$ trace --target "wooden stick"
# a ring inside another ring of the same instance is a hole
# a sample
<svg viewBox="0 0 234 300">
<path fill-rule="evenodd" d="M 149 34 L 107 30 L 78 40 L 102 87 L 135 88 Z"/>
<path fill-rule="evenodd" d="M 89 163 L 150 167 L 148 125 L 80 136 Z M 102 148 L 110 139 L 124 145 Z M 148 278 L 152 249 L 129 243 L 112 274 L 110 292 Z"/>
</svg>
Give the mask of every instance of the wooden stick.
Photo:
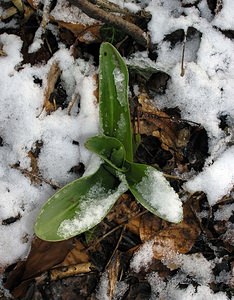
<svg viewBox="0 0 234 300">
<path fill-rule="evenodd" d="M 110 13 L 103 10 L 95 5 L 91 3 L 87 0 L 68 0 L 69 2 L 77 7 L 90 17 L 96 19 L 105 23 L 110 24 L 123 31 L 127 34 L 129 35 L 141 45 L 145 47 L 148 47 L 150 43 L 146 33 L 139 27 L 136 25 L 130 22 L 125 20 L 119 16 Z"/>
</svg>

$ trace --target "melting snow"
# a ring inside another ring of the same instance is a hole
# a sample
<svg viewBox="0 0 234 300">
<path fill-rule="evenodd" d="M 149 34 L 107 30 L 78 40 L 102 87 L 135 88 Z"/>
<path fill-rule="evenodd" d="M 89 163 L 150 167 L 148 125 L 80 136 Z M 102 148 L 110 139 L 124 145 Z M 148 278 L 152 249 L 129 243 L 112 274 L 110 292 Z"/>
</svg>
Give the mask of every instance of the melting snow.
<svg viewBox="0 0 234 300">
<path fill-rule="evenodd" d="M 19 71 L 15 70 L 22 60 L 21 51 L 22 43 L 21 39 L 15 35 L 1 34 L 0 41 L 7 56 L 0 58 L 1 79 L 0 84 L 0 97 L 1 101 L 0 114 L 0 134 L 4 144 L 0 149 L 0 171 L 1 183 L 0 188 L 1 192 L 0 217 L 2 221 L 12 217 L 17 219 L 14 223 L 7 225 L 0 225 L 0 265 L 10 264 L 20 258 L 24 258 L 27 254 L 33 233 L 33 223 L 40 207 L 54 192 L 51 186 L 42 181 L 40 185 L 33 185 L 19 170 L 13 169 L 11 165 L 20 164 L 20 168 L 30 170 L 31 164 L 28 152 L 34 148 L 37 141 L 43 141 L 43 146 L 39 156 L 38 165 L 41 175 L 45 180 L 55 182 L 61 186 L 76 178 L 69 170 L 80 162 L 88 165 L 90 158 L 90 153 L 84 148 L 84 143 L 88 137 L 95 135 L 98 131 L 98 111 L 94 94 L 96 86 L 93 76 L 97 70 L 89 63 L 82 60 L 74 61 L 68 50 L 63 49 L 57 52 L 47 64 L 36 66 L 24 65 Z M 38 117 L 42 109 L 43 101 L 43 92 L 47 83 L 46 79 L 50 67 L 55 59 L 59 62 L 62 73 L 61 78 L 65 83 L 69 94 L 73 94 L 77 85 L 81 99 L 81 105 L 79 115 L 74 108 L 70 117 L 65 110 L 58 110 L 52 114 L 47 116 L 43 113 Z M 34 77 L 42 80 L 42 87 L 34 83 Z M 78 141 L 80 146 L 74 145 L 72 141 Z"/>
</svg>

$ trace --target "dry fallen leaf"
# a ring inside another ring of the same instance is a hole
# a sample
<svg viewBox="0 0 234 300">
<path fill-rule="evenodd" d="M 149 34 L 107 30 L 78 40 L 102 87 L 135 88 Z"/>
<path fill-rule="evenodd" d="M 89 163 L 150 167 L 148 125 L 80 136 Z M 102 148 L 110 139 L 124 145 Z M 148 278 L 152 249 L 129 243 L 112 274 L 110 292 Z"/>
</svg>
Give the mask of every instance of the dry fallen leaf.
<svg viewBox="0 0 234 300">
<path fill-rule="evenodd" d="M 142 114 L 139 131 L 140 134 L 152 135 L 156 137 L 160 140 L 162 148 L 165 150 L 169 150 L 171 149 L 175 150 L 177 146 L 176 142 L 178 139 L 178 124 L 175 122 L 171 122 L 171 117 L 164 112 L 159 110 L 151 104 L 147 94 L 143 93 L 138 96 L 138 101 L 141 106 L 141 114 Z"/>
<path fill-rule="evenodd" d="M 184 206 L 184 218 L 182 222 L 178 224 L 173 224 L 162 230 L 155 236 L 154 241 L 153 248 L 154 258 L 161 260 L 167 257 L 167 255 L 171 255 L 179 253 L 184 254 L 190 251 L 200 233 L 200 226 L 195 215 L 194 214 L 191 207 L 191 201 L 188 200 Z"/>
<path fill-rule="evenodd" d="M 158 218 L 160 217 L 155 216 L 150 213 L 147 213 L 141 217 L 139 232 L 140 236 L 142 242 L 145 242 L 153 238 L 162 227 L 162 219 Z"/>
<path fill-rule="evenodd" d="M 102 25 L 98 22 L 94 24 L 90 25 L 85 25 L 81 23 L 70 23 L 58 20 L 57 22 L 59 26 L 67 29 L 71 31 L 77 39 L 81 42 L 88 44 L 95 42 L 100 42 L 101 40 L 100 33 L 100 29 Z"/>
<path fill-rule="evenodd" d="M 47 77 L 47 84 L 46 88 L 44 92 L 43 109 L 48 113 L 50 113 L 56 110 L 56 105 L 55 101 L 52 101 L 51 103 L 51 95 L 55 88 L 55 85 L 61 73 L 61 71 L 59 65 L 57 61 L 54 61 L 52 64 Z"/>
<path fill-rule="evenodd" d="M 108 276 L 108 284 L 109 282 L 108 291 L 108 295 L 110 300 L 113 298 L 114 293 L 116 289 L 117 281 L 118 283 L 118 278 L 120 270 L 120 259 L 118 253 L 116 253 L 112 259 L 109 265 L 108 266 L 107 271 L 106 269 Z"/>
<path fill-rule="evenodd" d="M 18 10 L 22 13 L 24 12 L 24 5 L 22 1 L 23 0 L 11 0 L 12 2 Z"/>
<path fill-rule="evenodd" d="M 0 57 L 3 56 L 7 56 L 7 55 L 1 48 L 0 50 Z"/>
<path fill-rule="evenodd" d="M 28 176 L 30 179 L 32 183 L 36 184 L 40 184 L 42 180 L 41 180 L 39 172 L 37 157 L 34 155 L 33 151 L 29 151 L 28 154 L 29 159 L 30 157 L 31 162 L 30 164 L 31 168 L 30 172 L 26 173 L 25 172 L 25 176 Z"/>
<path fill-rule="evenodd" d="M 35 0 L 27 0 L 27 1 L 29 4 L 33 9 L 37 9 L 37 8 L 40 3 L 39 1 Z"/>
<path fill-rule="evenodd" d="M 78 264 L 84 263 L 88 263 L 90 259 L 88 253 L 87 255 L 86 249 L 80 240 L 77 240 L 74 245 L 74 246 L 71 250 L 67 255 L 64 260 L 59 266 L 66 266 Z"/>
<path fill-rule="evenodd" d="M 14 6 L 10 7 L 8 9 L 4 10 L 0 17 L 0 20 L 5 20 L 13 16 L 18 12 L 16 7 Z"/>
<path fill-rule="evenodd" d="M 18 298 L 22 297 L 33 279 L 40 274 L 50 269 L 63 261 L 69 251 L 72 247 L 72 241 L 71 239 L 55 243 L 51 242 L 47 242 L 39 239 L 40 238 L 35 238 L 32 242 L 31 250 L 28 256 L 26 261 L 18 262 L 16 266 L 10 273 L 5 284 L 5 288 L 9 289 L 14 297 Z"/>
<path fill-rule="evenodd" d="M 54 269 L 50 271 L 50 279 L 53 281 L 69 277 L 81 274 L 88 273 L 91 271 L 91 263 L 89 262 L 85 263 L 81 263 L 64 267 L 59 267 Z"/>
</svg>

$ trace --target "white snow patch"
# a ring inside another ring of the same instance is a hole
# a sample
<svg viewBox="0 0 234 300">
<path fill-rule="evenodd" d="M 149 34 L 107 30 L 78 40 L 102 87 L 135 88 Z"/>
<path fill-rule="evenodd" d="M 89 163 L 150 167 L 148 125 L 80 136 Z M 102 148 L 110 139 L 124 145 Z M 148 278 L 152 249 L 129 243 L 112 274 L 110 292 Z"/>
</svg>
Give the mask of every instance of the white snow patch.
<svg viewBox="0 0 234 300">
<path fill-rule="evenodd" d="M 0 210 L 0 232 L 1 236 L 0 249 L 0 265 L 5 266 L 23 258 L 27 255 L 33 233 L 33 224 L 40 207 L 54 192 L 51 186 L 42 181 L 41 185 L 34 184 L 18 170 L 11 168 L 17 163 L 21 168 L 31 172 L 31 163 L 28 152 L 34 149 L 38 141 L 43 143 L 38 160 L 39 176 L 47 181 L 55 182 L 61 186 L 75 179 L 74 175 L 69 172 L 71 168 L 81 162 L 88 166 L 90 159 L 91 153 L 84 148 L 84 143 L 87 138 L 98 133 L 98 112 L 96 100 L 94 93 L 96 86 L 93 76 L 97 71 L 91 64 L 80 59 L 75 61 L 67 49 L 57 51 L 48 63 L 35 66 L 22 65 L 17 72 L 17 66 L 23 59 L 21 54 L 22 40 L 16 35 L 1 34 L 0 41 L 7 56 L 0 57 L 1 78 L 0 83 L 0 134 L 3 145 L 0 149 L 0 189 L 1 193 Z M 43 104 L 44 90 L 47 84 L 47 75 L 54 60 L 58 61 L 62 72 L 61 79 L 71 95 L 76 91 L 76 85 L 80 95 L 80 110 L 78 114 L 73 110 L 71 116 L 67 116 L 67 110 L 58 110 L 50 115 L 40 114 Z M 34 83 L 35 76 L 42 80 L 42 87 Z M 16 222 L 6 225 L 5 221 L 10 218 L 16 218 Z M 75 146 L 72 141 L 76 141 L 80 144 Z"/>
<path fill-rule="evenodd" d="M 179 300 L 177 299 L 184 300 L 228 300 L 229 298 L 222 292 L 215 293 L 206 285 L 198 285 L 198 287 L 194 287 L 191 283 L 185 289 L 179 288 L 179 284 L 183 283 L 184 280 L 186 284 L 186 278 L 181 274 L 175 275 L 170 281 L 166 282 L 159 276 L 157 272 L 152 272 L 147 278 L 152 290 L 151 296 L 150 300 L 162 299 Z"/>
<path fill-rule="evenodd" d="M 78 24 L 91 25 L 98 22 L 96 20 L 89 17 L 80 10 L 80 9 L 73 5 L 70 5 L 68 1 L 64 0 L 58 0 L 55 7 L 54 8 L 50 13 L 51 16 L 57 21 L 62 21 L 68 23 Z"/>
<path fill-rule="evenodd" d="M 189 180 L 184 186 L 187 190 L 191 192 L 200 191 L 204 191 L 206 194 L 210 205 L 213 205 L 225 195 L 229 193 L 233 187 L 234 183 L 234 146 L 226 150 L 212 165 L 207 167 L 198 175 L 193 179 Z"/>
<path fill-rule="evenodd" d="M 198 179 L 195 178 L 185 185 L 190 191 L 201 190 L 208 193 L 209 201 L 211 205 L 215 204 L 220 198 L 230 191 L 233 180 L 233 174 L 232 167 L 234 162 L 233 151 L 229 154 L 229 162 L 221 162 L 216 165 L 216 160 L 221 159 L 222 154 L 226 157 L 226 151 L 233 142 L 234 108 L 233 104 L 234 82 L 234 46 L 233 42 L 222 34 L 215 26 L 225 29 L 229 29 L 233 30 L 233 1 L 229 0 L 223 1 L 223 9 L 213 18 L 207 5 L 207 1 L 200 1 L 198 7 L 184 8 L 180 5 L 180 1 L 152 0 L 149 4 L 147 8 L 153 15 L 148 27 L 152 38 L 152 42 L 157 44 L 157 51 L 158 57 L 156 62 L 156 66 L 163 66 L 162 70 L 166 72 L 170 77 L 165 95 L 157 95 L 155 98 L 155 104 L 158 108 L 171 107 L 177 107 L 180 109 L 182 118 L 196 122 L 200 124 L 206 129 L 209 139 L 209 152 L 210 156 L 206 162 L 206 167 L 202 174 L 198 174 Z M 185 34 L 190 26 L 196 29 L 197 33 L 186 41 L 184 63 L 185 72 L 184 76 L 180 76 L 181 72 L 181 59 L 183 44 L 179 41 L 174 45 L 164 39 L 166 35 L 172 33 L 179 29 L 183 29 Z M 227 116 L 228 124 L 229 128 L 227 132 L 223 131 L 220 127 L 220 116 Z M 214 161 L 214 165 L 209 172 L 209 167 Z M 215 185 L 212 177 L 218 180 Z M 218 175 L 210 174 L 214 171 Z M 206 181 L 201 182 L 201 178 Z"/>
<path fill-rule="evenodd" d="M 113 74 L 116 88 L 117 95 L 117 98 L 121 106 L 125 106 L 125 99 L 122 97 L 124 89 L 125 89 L 125 79 L 124 75 L 118 67 L 117 67 L 113 70 Z"/>
<path fill-rule="evenodd" d="M 233 0 L 222 0 L 222 7 L 221 11 L 217 14 L 216 15 L 212 23 L 213 25 L 225 30 L 233 30 L 234 28 L 234 19 L 233 14 L 234 8 L 234 4 Z"/>
<path fill-rule="evenodd" d="M 153 244 L 153 240 L 151 241 L 145 242 L 139 249 L 139 250 L 135 252 L 130 264 L 131 269 L 136 272 L 139 273 L 142 268 L 147 269 L 147 268 L 152 261 L 153 257 L 153 248 L 152 250 Z"/>
<path fill-rule="evenodd" d="M 104 272 L 101 277 L 100 280 L 96 295 L 96 298 L 99 300 L 109 300 L 110 298 L 108 293 L 109 289 L 109 282 L 108 273 L 106 272 Z"/>
<path fill-rule="evenodd" d="M 173 262 L 177 264 L 185 274 L 190 276 L 195 279 L 197 283 L 203 284 L 207 284 L 211 282 L 214 278 L 212 270 L 213 268 L 213 264 L 209 261 L 200 253 L 197 253 L 188 255 L 190 254 L 185 255 L 181 254 L 176 255 Z"/>
<path fill-rule="evenodd" d="M 234 213 L 234 203 L 230 204 L 228 204 L 223 206 L 215 212 L 214 213 L 214 220 L 219 221 L 227 221 Z"/>
</svg>

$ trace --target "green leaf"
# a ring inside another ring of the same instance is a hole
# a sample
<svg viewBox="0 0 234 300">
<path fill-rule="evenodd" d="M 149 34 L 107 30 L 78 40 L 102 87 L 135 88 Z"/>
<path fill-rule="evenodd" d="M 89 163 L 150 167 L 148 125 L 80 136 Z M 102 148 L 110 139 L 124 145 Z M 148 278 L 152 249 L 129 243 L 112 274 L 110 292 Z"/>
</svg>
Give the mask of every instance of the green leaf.
<svg viewBox="0 0 234 300">
<path fill-rule="evenodd" d="M 133 141 L 133 154 L 135 155 L 139 146 L 140 146 L 141 142 L 141 135 L 138 133 L 137 132 L 134 136 Z"/>
<path fill-rule="evenodd" d="M 99 95 L 100 117 L 100 124 L 103 134 L 108 136 L 117 138 L 124 146 L 126 153 L 126 159 L 131 162 L 133 160 L 132 135 L 128 99 L 128 71 L 126 65 L 118 51 L 109 43 L 102 43 L 100 50 L 100 59 L 99 82 Z"/>
<path fill-rule="evenodd" d="M 126 183 L 122 182 L 105 169 L 105 168 L 102 164 L 98 171 L 92 175 L 75 180 L 54 194 L 42 208 L 35 225 L 35 232 L 38 237 L 44 240 L 51 241 L 57 241 L 67 239 L 84 232 L 90 229 L 102 221 L 120 195 L 128 189 Z"/>
<path fill-rule="evenodd" d="M 134 163 L 129 163 L 129 171 L 125 174 L 130 190 L 135 197 L 138 202 L 139 202 L 148 210 L 161 218 L 174 223 L 178 223 L 182 220 L 183 212 L 182 208 L 182 204 L 177 194 L 174 190 L 170 185 L 161 172 L 150 166 Z"/>
<path fill-rule="evenodd" d="M 110 137 L 102 135 L 103 136 L 95 136 L 88 139 L 85 144 L 86 148 L 100 156 L 103 160 L 109 164 L 114 168 L 120 171 L 124 171 L 126 170 L 122 168 L 125 160 L 126 153 L 123 145 L 120 141 L 115 138 Z"/>
</svg>

